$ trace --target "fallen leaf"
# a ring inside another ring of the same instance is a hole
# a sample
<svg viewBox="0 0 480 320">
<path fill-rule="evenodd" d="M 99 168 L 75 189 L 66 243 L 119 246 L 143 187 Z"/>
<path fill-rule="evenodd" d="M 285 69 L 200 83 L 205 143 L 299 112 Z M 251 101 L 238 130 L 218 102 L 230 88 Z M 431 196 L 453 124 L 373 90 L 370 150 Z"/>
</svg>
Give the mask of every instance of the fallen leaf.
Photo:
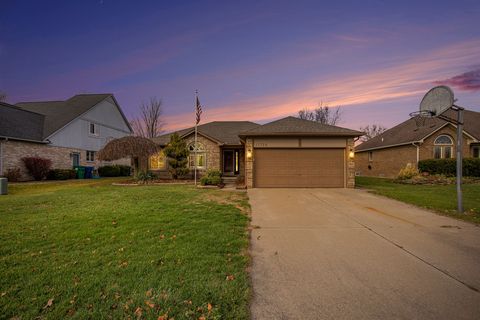
<svg viewBox="0 0 480 320">
<path fill-rule="evenodd" d="M 227 281 L 231 281 L 235 279 L 236 278 L 232 275 L 227 275 L 226 279 Z"/>
<path fill-rule="evenodd" d="M 73 316 L 75 313 L 76 312 L 75 309 L 72 308 L 68 310 L 67 313 L 68 316 Z"/>
<path fill-rule="evenodd" d="M 6 292 L 2 292 L 1 295 L 2 298 L 4 296 L 8 293 Z"/>
<path fill-rule="evenodd" d="M 203 316 L 201 316 L 197 319 L 200 320 L 204 320 L 207 319 Z"/>
<path fill-rule="evenodd" d="M 120 299 L 121 295 L 117 293 L 116 292 L 114 296 L 115 300 L 116 300 Z"/>
<path fill-rule="evenodd" d="M 128 261 L 122 261 L 120 265 L 120 267 L 127 267 L 128 265 Z"/>
<path fill-rule="evenodd" d="M 153 309 L 155 306 L 155 304 L 150 301 L 146 300 L 148 301 L 145 301 L 145 304 L 149 307 Z"/>
<path fill-rule="evenodd" d="M 156 319 L 159 320 L 168 320 L 168 318 L 167 314 L 163 314 L 165 315 L 161 315 Z"/>
<path fill-rule="evenodd" d="M 146 295 L 147 297 L 151 297 L 152 296 L 152 292 L 153 290 L 151 287 L 150 289 L 146 291 Z"/>
<path fill-rule="evenodd" d="M 52 298 L 50 299 L 49 299 L 47 303 L 43 308 L 44 309 L 51 307 L 53 304 L 54 299 Z"/>
<path fill-rule="evenodd" d="M 118 223 L 115 221 L 116 220 L 112 221 L 112 225 L 116 225 Z"/>
<path fill-rule="evenodd" d="M 162 234 L 161 236 L 160 234 L 160 239 L 164 239 L 165 237 L 166 236 Z"/>
<path fill-rule="evenodd" d="M 208 312 L 209 311 L 210 312 L 212 310 L 212 306 L 209 302 L 207 305 Z"/>
<path fill-rule="evenodd" d="M 142 315 L 142 309 L 141 307 L 137 307 L 134 313 L 137 318 L 140 318 Z"/>
<path fill-rule="evenodd" d="M 176 239 L 176 235 L 174 235 L 173 234 L 172 239 Z"/>
</svg>

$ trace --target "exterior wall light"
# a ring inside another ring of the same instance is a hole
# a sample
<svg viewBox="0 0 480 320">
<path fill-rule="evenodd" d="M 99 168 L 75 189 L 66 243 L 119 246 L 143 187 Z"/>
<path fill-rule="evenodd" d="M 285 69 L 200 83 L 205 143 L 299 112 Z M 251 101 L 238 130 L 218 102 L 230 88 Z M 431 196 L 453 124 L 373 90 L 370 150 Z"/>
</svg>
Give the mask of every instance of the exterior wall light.
<svg viewBox="0 0 480 320">
<path fill-rule="evenodd" d="M 252 151 L 251 150 L 247 150 L 246 157 L 247 155 L 247 159 L 251 159 L 252 157 Z"/>
<path fill-rule="evenodd" d="M 351 150 L 349 152 L 349 158 L 352 159 L 354 158 L 354 152 L 355 151 Z"/>
</svg>

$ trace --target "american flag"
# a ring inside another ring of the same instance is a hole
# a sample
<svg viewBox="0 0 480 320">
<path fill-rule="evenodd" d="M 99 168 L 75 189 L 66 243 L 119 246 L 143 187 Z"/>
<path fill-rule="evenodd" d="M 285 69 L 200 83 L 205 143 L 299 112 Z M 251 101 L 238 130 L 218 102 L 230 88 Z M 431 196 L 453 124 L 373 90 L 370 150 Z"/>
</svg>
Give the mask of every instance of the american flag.
<svg viewBox="0 0 480 320">
<path fill-rule="evenodd" d="M 200 121 L 202 112 L 202 105 L 201 107 L 200 102 L 198 96 L 196 98 L 196 123 L 197 125 Z"/>
</svg>

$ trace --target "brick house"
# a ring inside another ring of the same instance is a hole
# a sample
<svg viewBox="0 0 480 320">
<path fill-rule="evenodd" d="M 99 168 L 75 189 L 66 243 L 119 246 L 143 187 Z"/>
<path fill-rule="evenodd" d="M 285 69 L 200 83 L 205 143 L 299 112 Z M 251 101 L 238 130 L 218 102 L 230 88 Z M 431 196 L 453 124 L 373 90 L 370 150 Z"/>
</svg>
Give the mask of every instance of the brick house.
<svg viewBox="0 0 480 320">
<path fill-rule="evenodd" d="M 197 152 L 197 166 L 200 176 L 208 169 L 216 169 L 221 171 L 224 177 L 237 179 L 249 188 L 256 187 L 354 187 L 354 175 L 353 150 L 354 138 L 360 136 L 361 132 L 292 117 L 288 117 L 262 125 L 246 121 L 218 121 L 208 123 L 198 126 L 198 142 L 196 148 L 194 144 L 194 128 L 188 128 L 176 132 L 185 140 L 191 152 L 190 157 L 190 168 L 193 169 L 195 164 L 195 147 Z M 160 175 L 168 175 L 168 165 L 164 155 L 160 153 L 149 158 L 149 169 Z M 153 139 L 156 143 L 162 147 L 166 146 L 170 140 L 170 133 Z"/>
<path fill-rule="evenodd" d="M 437 118 L 426 119 L 425 126 L 417 127 L 414 119 L 409 119 L 373 138 L 357 146 L 355 152 L 356 174 L 362 176 L 385 177 L 395 178 L 400 170 L 409 164 L 416 166 L 418 161 L 428 159 L 455 158 L 456 152 L 456 126 L 444 120 Z M 465 110 L 464 115 L 463 148 L 462 153 L 464 157 L 480 157 L 480 112 Z M 456 111 L 449 110 L 443 114 L 456 120 Z"/>
<path fill-rule="evenodd" d="M 64 101 L 24 102 L 13 105 L 5 103 L 0 103 L 0 174 L 4 174 L 10 169 L 21 168 L 22 180 L 31 180 L 21 160 L 22 157 L 34 156 L 51 159 L 53 169 L 68 169 L 75 165 L 80 165 L 97 167 L 100 163 L 96 158 L 96 152 L 102 148 L 109 139 L 119 138 L 131 134 L 132 130 L 114 96 L 110 94 L 81 94 Z M 131 164 L 129 159 L 119 160 L 118 163 Z"/>
</svg>

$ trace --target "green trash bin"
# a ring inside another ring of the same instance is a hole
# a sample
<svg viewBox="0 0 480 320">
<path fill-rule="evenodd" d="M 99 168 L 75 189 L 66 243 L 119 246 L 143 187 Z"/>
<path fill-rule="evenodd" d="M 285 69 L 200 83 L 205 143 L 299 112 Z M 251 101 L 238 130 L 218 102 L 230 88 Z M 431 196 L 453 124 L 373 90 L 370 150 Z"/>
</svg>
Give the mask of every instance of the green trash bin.
<svg viewBox="0 0 480 320">
<path fill-rule="evenodd" d="M 76 177 L 78 179 L 84 179 L 85 177 L 85 167 L 81 166 L 75 166 L 74 168 L 77 174 Z"/>
</svg>

